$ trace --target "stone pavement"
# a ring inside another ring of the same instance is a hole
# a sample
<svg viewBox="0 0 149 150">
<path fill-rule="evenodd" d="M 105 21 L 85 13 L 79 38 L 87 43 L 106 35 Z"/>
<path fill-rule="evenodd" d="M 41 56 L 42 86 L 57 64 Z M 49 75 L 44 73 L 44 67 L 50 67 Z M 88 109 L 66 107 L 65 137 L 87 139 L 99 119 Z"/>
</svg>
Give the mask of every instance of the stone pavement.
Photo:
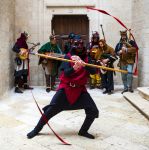
<svg viewBox="0 0 149 150">
<path fill-rule="evenodd" d="M 126 99 L 135 107 L 149 120 L 149 87 L 140 87 L 133 93 L 127 92 L 123 94 L 124 98 Z"/>
<path fill-rule="evenodd" d="M 54 129 L 63 139 L 72 144 L 71 146 L 66 146 L 61 144 L 53 134 L 47 126 L 45 126 L 40 135 L 32 139 L 27 139 L 26 135 L 29 131 L 33 129 L 39 118 L 40 114 L 34 102 L 30 91 L 25 91 L 24 94 L 16 94 L 12 91 L 6 96 L 0 100 L 0 146 L 2 150 L 43 150 L 149 150 L 149 124 L 148 120 L 135 109 L 130 103 L 126 101 L 120 93 L 119 87 L 117 87 L 115 93 L 111 95 L 103 95 L 101 90 L 95 89 L 89 91 L 100 111 L 100 116 L 95 121 L 88 132 L 93 133 L 97 138 L 93 140 L 78 136 L 77 134 L 84 120 L 85 115 L 84 110 L 66 111 L 59 114 L 53 118 L 49 122 Z M 46 93 L 44 87 L 36 87 L 33 91 L 36 99 L 39 103 L 41 107 L 49 103 L 51 98 L 55 92 Z"/>
</svg>

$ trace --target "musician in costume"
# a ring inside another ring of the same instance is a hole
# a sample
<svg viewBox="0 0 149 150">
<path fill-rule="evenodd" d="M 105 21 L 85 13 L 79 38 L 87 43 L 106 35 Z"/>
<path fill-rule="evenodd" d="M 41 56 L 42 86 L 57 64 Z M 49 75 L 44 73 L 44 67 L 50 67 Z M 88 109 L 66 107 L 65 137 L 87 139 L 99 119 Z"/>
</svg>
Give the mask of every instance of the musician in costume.
<svg viewBox="0 0 149 150">
<path fill-rule="evenodd" d="M 51 119 L 52 117 L 64 110 L 69 110 L 84 109 L 86 114 L 86 117 L 82 126 L 78 134 L 82 136 L 86 137 L 92 139 L 96 138 L 92 135 L 88 133 L 88 131 L 95 118 L 97 118 L 99 112 L 93 100 L 87 90 L 85 86 L 87 82 L 89 74 L 93 74 L 95 73 L 95 69 L 84 65 L 84 62 L 89 63 L 90 61 L 87 56 L 86 54 L 86 50 L 83 46 L 83 45 L 82 41 L 75 41 L 73 46 L 71 50 L 65 57 L 65 59 L 74 60 L 75 62 L 76 63 L 64 62 L 62 63 L 61 68 L 62 73 L 61 74 L 60 79 L 60 83 L 58 89 L 56 93 L 52 99 L 49 105 L 48 105 L 43 108 L 44 114 L 46 116 L 47 120 Z M 38 134 L 46 123 L 44 119 L 44 117 L 41 117 L 38 123 L 34 129 L 29 133 L 27 135 L 28 138 L 32 138 Z"/>
<path fill-rule="evenodd" d="M 114 68 L 113 64 L 116 59 L 117 59 L 115 53 L 114 49 L 108 45 L 107 44 L 105 41 L 106 40 L 100 39 L 102 40 L 99 40 L 100 56 L 99 64 L 102 66 L 113 68 Z M 114 89 L 113 73 L 113 71 L 106 71 L 101 69 L 101 75 L 102 87 L 106 89 L 105 90 L 103 93 L 104 94 L 109 93 L 107 94 L 112 94 L 112 92 Z"/>
<path fill-rule="evenodd" d="M 55 80 L 58 73 L 58 68 L 59 62 L 55 60 L 52 60 L 44 58 L 40 58 L 39 62 L 39 66 L 41 63 L 43 68 L 44 69 L 46 81 L 46 91 L 49 92 L 52 90 L 55 90 Z M 61 50 L 58 44 L 57 45 L 57 40 L 55 36 L 53 35 L 52 35 L 48 38 L 50 38 L 50 41 L 43 45 L 38 51 L 38 53 L 45 54 L 47 55 L 55 53 L 58 54 L 62 54 Z"/>
<path fill-rule="evenodd" d="M 22 92 L 21 88 L 28 89 L 34 89 L 30 87 L 29 88 L 28 81 L 28 76 L 29 70 L 28 72 L 29 66 L 28 49 L 27 40 L 29 36 L 27 32 L 23 32 L 25 33 L 21 33 L 21 35 L 17 40 L 13 48 L 13 50 L 16 54 L 15 63 L 15 70 L 14 74 L 15 78 L 15 93 L 23 93 L 23 90 Z"/>
<path fill-rule="evenodd" d="M 68 36 L 68 41 L 65 43 L 64 48 L 64 54 L 67 54 L 69 52 L 74 41 L 75 35 L 72 31 Z"/>
<path fill-rule="evenodd" d="M 92 36 L 91 43 L 89 47 L 90 52 L 89 55 L 91 58 L 93 64 L 97 65 L 97 62 L 100 57 L 99 41 L 99 33 L 97 32 L 93 33 Z M 96 69 L 96 74 L 92 75 L 90 75 L 90 89 L 99 88 L 101 88 L 101 79 L 99 69 Z"/>
<path fill-rule="evenodd" d="M 121 74 L 124 87 L 124 91 L 123 89 L 122 94 L 125 92 L 130 91 L 128 92 L 133 92 L 132 84 L 133 82 L 133 68 L 135 61 L 136 52 L 137 48 L 136 50 L 136 45 L 135 41 L 128 39 L 127 33 L 127 29 L 126 31 L 120 31 L 121 38 L 119 42 L 116 46 L 115 51 L 117 55 L 118 55 L 120 59 L 119 60 L 118 66 L 123 70 L 127 70 L 128 72 L 128 74 Z"/>
</svg>

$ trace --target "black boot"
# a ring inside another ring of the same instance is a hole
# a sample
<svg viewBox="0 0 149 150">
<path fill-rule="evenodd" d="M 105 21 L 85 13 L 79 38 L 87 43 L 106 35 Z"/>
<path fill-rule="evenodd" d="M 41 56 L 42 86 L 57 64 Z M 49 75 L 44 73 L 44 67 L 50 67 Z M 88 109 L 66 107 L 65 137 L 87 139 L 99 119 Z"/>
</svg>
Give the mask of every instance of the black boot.
<svg viewBox="0 0 149 150">
<path fill-rule="evenodd" d="M 108 92 L 107 88 L 103 93 L 103 94 L 107 94 Z"/>
<path fill-rule="evenodd" d="M 128 88 L 128 91 L 132 93 L 134 92 L 132 88 Z"/>
<path fill-rule="evenodd" d="M 32 90 L 33 88 L 28 85 L 29 84 L 24 84 L 24 89 Z"/>
<path fill-rule="evenodd" d="M 55 84 L 56 76 L 51 76 L 51 90 L 55 91 L 56 89 Z"/>
<path fill-rule="evenodd" d="M 91 118 L 87 117 L 86 118 L 78 134 L 78 135 L 86 137 L 90 139 L 95 139 L 95 137 L 87 132 L 93 122 L 95 118 Z"/>
<path fill-rule="evenodd" d="M 34 130 L 33 130 L 27 134 L 27 138 L 30 139 L 36 136 L 36 134 L 37 136 L 39 132 L 36 132 L 35 128 Z"/>
<path fill-rule="evenodd" d="M 108 90 L 108 95 L 110 95 L 114 93 L 110 90 Z"/>
<path fill-rule="evenodd" d="M 95 86 L 97 87 L 95 88 L 102 89 L 100 84 Z"/>
<path fill-rule="evenodd" d="M 23 93 L 19 87 L 15 87 L 15 93 Z"/>
<path fill-rule="evenodd" d="M 46 88 L 46 92 L 49 93 L 51 90 L 51 88 Z"/>
<path fill-rule="evenodd" d="M 27 134 L 27 138 L 30 139 L 36 136 L 37 134 L 38 136 L 38 134 L 42 129 L 45 124 L 46 124 L 44 120 L 41 118 L 36 126 L 32 131 Z"/>
<path fill-rule="evenodd" d="M 46 91 L 48 94 L 51 90 L 51 80 L 50 75 L 45 74 L 46 81 L 46 85 L 47 89 L 46 87 Z"/>
<path fill-rule="evenodd" d="M 90 89 L 95 89 L 94 85 L 90 85 Z"/>
<path fill-rule="evenodd" d="M 90 134 L 87 132 L 79 132 L 78 135 L 86 137 L 90 139 L 95 139 L 95 137 L 91 134 Z"/>
<path fill-rule="evenodd" d="M 129 91 L 127 90 L 129 89 L 124 89 L 121 93 L 122 94 Z"/>
</svg>

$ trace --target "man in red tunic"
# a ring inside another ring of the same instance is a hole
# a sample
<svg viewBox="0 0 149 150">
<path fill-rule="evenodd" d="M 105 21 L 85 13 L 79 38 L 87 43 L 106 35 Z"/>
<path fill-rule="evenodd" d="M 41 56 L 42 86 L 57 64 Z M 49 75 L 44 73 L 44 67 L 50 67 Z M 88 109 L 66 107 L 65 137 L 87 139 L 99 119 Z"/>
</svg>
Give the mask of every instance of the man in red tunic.
<svg viewBox="0 0 149 150">
<path fill-rule="evenodd" d="M 93 100 L 90 95 L 87 91 L 85 86 L 87 82 L 89 74 L 93 74 L 97 71 L 93 68 L 88 67 L 84 65 L 84 62 L 89 63 L 89 60 L 86 54 L 86 50 L 81 39 L 75 41 L 70 51 L 65 57 L 65 59 L 68 59 L 75 60 L 75 63 L 63 62 L 61 67 L 62 73 L 60 77 L 60 83 L 58 89 L 56 93 L 52 99 L 49 105 L 48 105 L 43 108 L 44 114 L 46 116 L 47 120 L 51 119 L 52 117 L 64 110 L 69 110 L 84 109 L 86 114 L 86 117 L 84 122 L 78 134 L 79 135 L 92 139 L 96 138 L 94 136 L 88 133 L 88 131 L 95 118 L 99 118 L 98 117 L 99 112 Z M 27 135 L 28 139 L 32 138 L 38 134 L 46 123 L 46 122 L 42 116 L 34 129 L 29 133 Z"/>
</svg>

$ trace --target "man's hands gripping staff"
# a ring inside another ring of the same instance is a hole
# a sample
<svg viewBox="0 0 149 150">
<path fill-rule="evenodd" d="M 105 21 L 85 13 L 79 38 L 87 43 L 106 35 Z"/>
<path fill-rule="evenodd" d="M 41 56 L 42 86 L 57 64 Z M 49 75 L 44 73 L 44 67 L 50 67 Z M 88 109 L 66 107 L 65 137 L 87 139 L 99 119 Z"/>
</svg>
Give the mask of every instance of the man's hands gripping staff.
<svg viewBox="0 0 149 150">
<path fill-rule="evenodd" d="M 81 67 L 85 67 L 85 62 L 82 60 L 80 60 L 82 59 L 78 56 L 75 55 L 70 58 L 74 61 L 75 61 L 75 63 L 73 67 L 74 70 L 76 71 L 80 69 Z"/>
</svg>

